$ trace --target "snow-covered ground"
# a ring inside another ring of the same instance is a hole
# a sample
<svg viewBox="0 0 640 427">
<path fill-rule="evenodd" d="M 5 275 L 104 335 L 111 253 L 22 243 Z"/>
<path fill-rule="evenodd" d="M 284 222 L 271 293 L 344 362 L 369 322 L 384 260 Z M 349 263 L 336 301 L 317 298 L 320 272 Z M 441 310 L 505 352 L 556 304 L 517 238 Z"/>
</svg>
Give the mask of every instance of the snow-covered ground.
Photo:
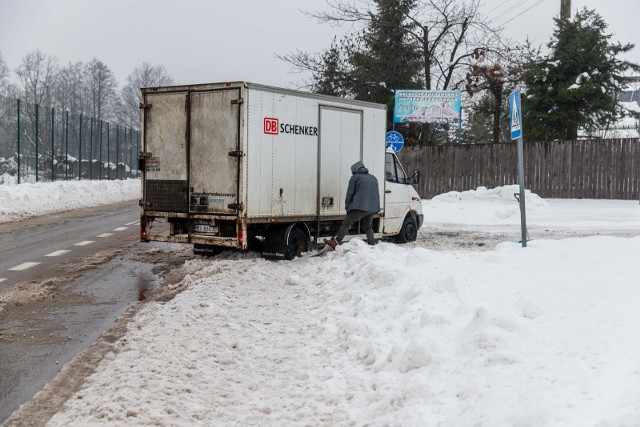
<svg viewBox="0 0 640 427">
<path fill-rule="evenodd" d="M 524 249 L 512 239 L 481 250 L 433 250 L 419 244 L 440 233 L 462 230 L 518 235 L 520 216 L 512 187 L 448 193 L 424 202 L 425 220 L 418 243 L 402 245 L 384 242 L 372 248 L 356 239 L 323 257 L 305 257 L 289 262 L 266 261 L 253 254 L 224 253 L 214 259 L 194 258 L 184 265 L 189 274 L 178 286 L 185 289 L 169 302 L 146 302 L 113 352 L 107 355 L 81 388 L 50 421 L 48 425 L 273 425 L 524 426 L 640 426 L 640 282 L 637 263 L 640 258 L 640 206 L 637 201 L 546 200 L 527 193 L 528 221 L 533 240 Z M 579 230 L 594 237 L 552 239 L 544 236 L 545 229 Z M 626 237 L 606 236 L 621 229 Z"/>
</svg>

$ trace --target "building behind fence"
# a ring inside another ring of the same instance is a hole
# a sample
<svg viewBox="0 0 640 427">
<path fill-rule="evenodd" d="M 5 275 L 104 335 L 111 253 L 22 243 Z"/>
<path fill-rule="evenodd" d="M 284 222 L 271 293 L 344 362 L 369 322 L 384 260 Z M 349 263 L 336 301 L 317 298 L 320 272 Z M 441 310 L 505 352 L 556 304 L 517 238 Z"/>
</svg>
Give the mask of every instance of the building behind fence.
<svg viewBox="0 0 640 427">
<path fill-rule="evenodd" d="M 58 111 L 53 108 L 30 104 L 16 99 L 0 97 L 0 178 L 4 173 L 15 177 L 18 183 L 24 182 L 84 179 L 124 179 L 138 176 L 137 163 L 140 141 L 140 134 L 138 130 L 82 115 L 72 115 L 67 111 Z"/>
<path fill-rule="evenodd" d="M 525 187 L 542 197 L 549 198 L 632 199 L 639 199 L 640 173 L 640 141 L 636 139 L 612 139 L 608 140 L 593 140 L 538 142 L 524 142 Z M 397 154 L 408 172 L 419 170 L 423 178 L 417 188 L 421 197 L 430 198 L 445 192 L 470 190 L 482 186 L 490 188 L 518 183 L 517 147 L 515 143 L 505 144 L 482 144 L 442 145 L 415 147 L 406 147 Z"/>
</svg>

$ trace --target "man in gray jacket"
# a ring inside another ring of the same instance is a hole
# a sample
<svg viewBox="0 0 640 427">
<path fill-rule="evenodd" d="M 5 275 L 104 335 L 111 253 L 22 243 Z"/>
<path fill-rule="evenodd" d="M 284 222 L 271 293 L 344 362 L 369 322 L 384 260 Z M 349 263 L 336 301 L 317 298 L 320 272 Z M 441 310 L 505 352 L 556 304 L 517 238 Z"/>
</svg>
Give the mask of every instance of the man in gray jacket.
<svg viewBox="0 0 640 427">
<path fill-rule="evenodd" d="M 372 227 L 373 216 L 380 211 L 380 199 L 379 195 L 378 182 L 375 176 L 368 173 L 368 170 L 360 160 L 351 166 L 352 176 L 349 182 L 345 200 L 345 206 L 347 213 L 335 237 L 331 239 L 324 239 L 324 242 L 333 249 L 340 244 L 350 228 L 357 221 L 362 220 L 362 225 L 367 237 L 367 242 L 371 245 L 375 245 L 374 235 Z"/>
</svg>

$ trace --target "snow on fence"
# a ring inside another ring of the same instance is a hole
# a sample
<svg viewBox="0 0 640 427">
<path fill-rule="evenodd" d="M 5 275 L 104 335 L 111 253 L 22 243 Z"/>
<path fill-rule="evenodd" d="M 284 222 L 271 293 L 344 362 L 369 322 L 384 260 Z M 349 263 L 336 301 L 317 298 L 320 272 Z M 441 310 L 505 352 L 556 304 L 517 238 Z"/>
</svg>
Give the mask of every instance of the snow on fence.
<svg viewBox="0 0 640 427">
<path fill-rule="evenodd" d="M 640 179 L 640 139 L 599 139 L 591 140 L 541 142 L 525 142 L 525 187 L 544 198 L 636 199 L 639 195 Z M 497 144 L 451 144 L 404 148 L 398 154 L 408 172 L 419 170 L 423 178 L 417 188 L 420 195 L 427 198 L 450 191 L 464 191 L 483 186 L 490 188 L 518 183 L 517 149 L 515 143 Z"/>
</svg>

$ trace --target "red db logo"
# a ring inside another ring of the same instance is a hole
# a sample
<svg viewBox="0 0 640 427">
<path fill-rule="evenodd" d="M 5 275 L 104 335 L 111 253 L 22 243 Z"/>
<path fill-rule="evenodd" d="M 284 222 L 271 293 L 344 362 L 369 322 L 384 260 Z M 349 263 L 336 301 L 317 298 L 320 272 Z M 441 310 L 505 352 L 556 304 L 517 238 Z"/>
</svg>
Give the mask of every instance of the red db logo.
<svg viewBox="0 0 640 427">
<path fill-rule="evenodd" d="M 264 120 L 264 132 L 265 134 L 276 135 L 278 134 L 279 122 L 280 121 L 276 118 L 271 118 L 265 117 Z"/>
</svg>

